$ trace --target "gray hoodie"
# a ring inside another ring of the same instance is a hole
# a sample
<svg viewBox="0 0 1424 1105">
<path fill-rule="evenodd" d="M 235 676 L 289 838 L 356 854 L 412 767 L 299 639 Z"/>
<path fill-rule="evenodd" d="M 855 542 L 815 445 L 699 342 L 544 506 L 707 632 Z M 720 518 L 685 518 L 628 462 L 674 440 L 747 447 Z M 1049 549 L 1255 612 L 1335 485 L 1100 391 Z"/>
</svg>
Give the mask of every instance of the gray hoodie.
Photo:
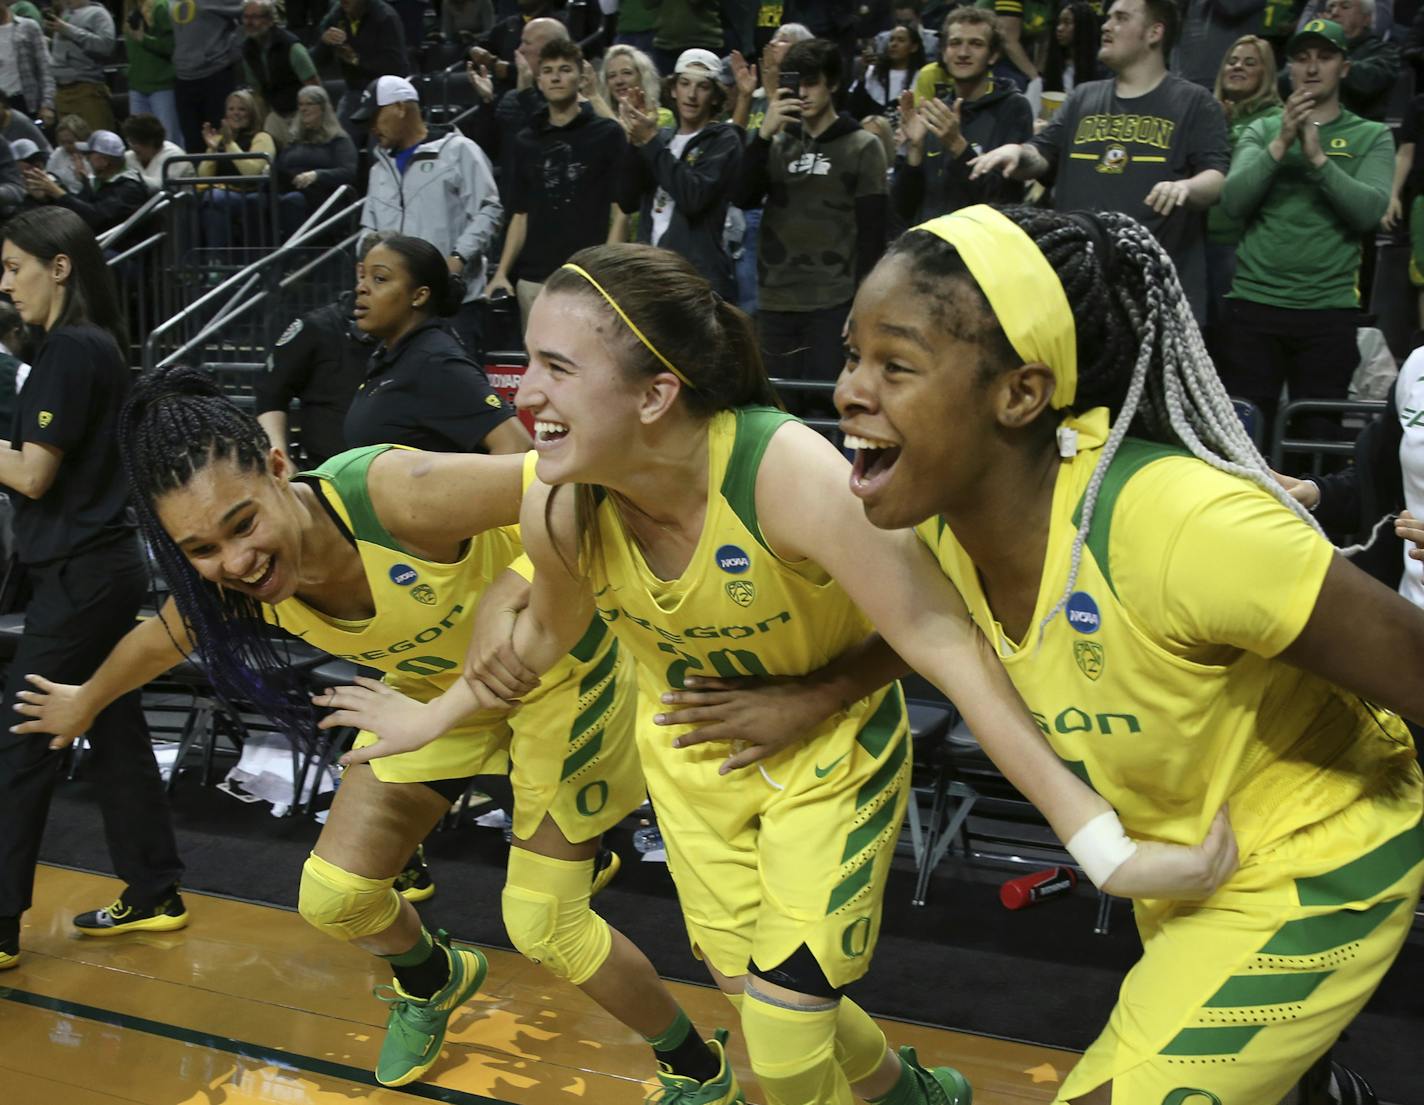
<svg viewBox="0 0 1424 1105">
<path fill-rule="evenodd" d="M 240 24 L 244 0 L 195 0 L 196 12 L 192 20 L 184 24 L 174 20 L 175 39 L 173 61 L 176 79 L 186 81 L 200 80 L 234 64 L 241 48 Z"/>
<path fill-rule="evenodd" d="M 73 29 L 67 32 L 62 31 L 54 34 L 51 53 L 54 78 L 57 86 L 85 82 L 100 83 L 104 81 L 103 65 L 114 53 L 116 42 L 113 18 L 103 4 L 91 3 L 83 7 L 59 12 L 60 19 Z"/>
</svg>

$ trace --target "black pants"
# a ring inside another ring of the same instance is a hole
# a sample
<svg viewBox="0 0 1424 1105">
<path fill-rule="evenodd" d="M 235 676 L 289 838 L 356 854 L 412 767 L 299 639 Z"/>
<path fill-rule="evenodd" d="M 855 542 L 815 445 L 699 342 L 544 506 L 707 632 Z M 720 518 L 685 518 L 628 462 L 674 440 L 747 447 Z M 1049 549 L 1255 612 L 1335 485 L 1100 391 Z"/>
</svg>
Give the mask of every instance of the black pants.
<svg viewBox="0 0 1424 1105">
<path fill-rule="evenodd" d="M 1250 400 L 1262 409 L 1270 435 L 1283 383 L 1288 386 L 1290 399 L 1345 399 L 1359 356 L 1356 335 L 1360 312 L 1353 309 L 1306 310 L 1287 309 L 1240 299 L 1227 299 L 1225 331 L 1220 342 L 1218 372 L 1229 395 Z M 1297 429 L 1307 429 L 1312 438 L 1338 437 L 1340 418 L 1321 415 L 1307 420 Z"/>
<path fill-rule="evenodd" d="M 803 312 L 790 312 L 760 309 L 756 319 L 767 373 L 773 378 L 835 382 L 845 363 L 843 331 L 850 306 L 848 302 L 833 307 Z M 834 405 L 828 392 L 811 395 L 790 393 L 786 396 L 788 408 L 798 414 L 835 417 Z"/>
<path fill-rule="evenodd" d="M 61 754 L 48 749 L 48 734 L 10 734 L 10 725 L 27 719 L 11 710 L 29 672 L 70 685 L 84 682 L 132 627 L 148 583 L 136 542 L 131 539 L 29 571 L 33 595 L 26 609 L 25 630 L 4 682 L 7 721 L 0 728 L 0 917 L 17 917 L 31 906 L 35 867 L 51 798 L 58 777 Z M 87 736 L 91 750 L 84 767 L 97 792 L 107 843 L 116 874 L 128 885 L 127 901 L 138 906 L 154 905 L 182 874 L 169 810 L 137 691 L 120 698 L 99 714 Z"/>
<path fill-rule="evenodd" d="M 183 132 L 181 138 L 170 136 L 172 140 L 181 142 L 189 153 L 203 153 L 207 149 L 202 134 L 202 126 L 206 122 L 217 128 L 221 127 L 225 113 L 227 98 L 238 85 L 233 67 L 227 67 L 205 77 L 194 80 L 176 79 L 175 86 L 178 113 Z M 236 175 L 236 170 L 230 165 L 220 167 L 219 175 Z"/>
</svg>

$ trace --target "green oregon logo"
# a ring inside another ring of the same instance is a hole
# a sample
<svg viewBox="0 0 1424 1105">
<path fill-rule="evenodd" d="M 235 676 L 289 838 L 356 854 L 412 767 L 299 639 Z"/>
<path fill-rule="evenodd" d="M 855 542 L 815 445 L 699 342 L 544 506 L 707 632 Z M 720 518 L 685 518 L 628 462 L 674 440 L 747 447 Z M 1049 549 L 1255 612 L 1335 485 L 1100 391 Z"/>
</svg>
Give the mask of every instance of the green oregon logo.
<svg viewBox="0 0 1424 1105">
<path fill-rule="evenodd" d="M 394 666 L 399 670 L 421 676 L 431 677 L 459 666 L 456 662 L 443 657 L 435 656 L 421 656 L 403 660 Z"/>
<path fill-rule="evenodd" d="M 863 916 L 857 919 L 845 928 L 842 935 L 842 951 L 849 958 L 858 958 L 864 955 L 868 949 L 870 940 L 871 919 Z"/>
<path fill-rule="evenodd" d="M 583 817 L 591 817 L 601 812 L 606 806 L 609 796 L 609 786 L 607 782 L 602 780 L 597 780 L 587 784 L 581 788 L 576 797 L 576 808 Z"/>
<path fill-rule="evenodd" d="M 1163 1100 L 1162 1105 L 1208 1105 L 1221 1105 L 1221 1101 L 1215 1094 L 1202 1089 L 1182 1087 L 1171 1091 Z"/>
</svg>

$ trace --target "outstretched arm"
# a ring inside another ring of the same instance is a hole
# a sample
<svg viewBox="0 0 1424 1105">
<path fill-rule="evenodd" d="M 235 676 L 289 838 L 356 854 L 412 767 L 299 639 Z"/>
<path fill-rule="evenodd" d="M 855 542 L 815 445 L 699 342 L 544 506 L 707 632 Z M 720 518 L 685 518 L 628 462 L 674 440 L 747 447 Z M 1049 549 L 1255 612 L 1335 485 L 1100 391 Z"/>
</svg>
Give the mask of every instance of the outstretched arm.
<svg viewBox="0 0 1424 1105">
<path fill-rule="evenodd" d="M 65 748 L 90 728 L 96 715 L 121 696 L 139 688 L 179 663 L 194 647 L 173 599 L 168 599 L 157 616 L 141 622 L 118 642 L 104 662 L 83 685 L 56 684 L 37 674 L 27 674 L 26 678 L 35 689 L 20 692 L 16 711 L 32 719 L 12 727 L 13 733 L 52 733 L 51 749 Z"/>
<path fill-rule="evenodd" d="M 912 531 L 883 531 L 871 525 L 848 487 L 848 467 L 843 457 L 813 430 L 789 423 L 774 436 L 758 473 L 757 498 L 763 532 L 778 554 L 788 559 L 813 558 L 831 573 L 909 665 L 932 681 L 953 702 L 998 768 L 1044 815 L 1061 840 L 1069 843 L 1086 827 L 1113 812 L 1109 804 L 1068 769 L 1040 732 L 991 646 L 970 619 L 963 600 Z M 1236 866 L 1235 844 L 1223 815 L 1219 815 L 1206 841 L 1197 849 L 1144 843 L 1096 880 L 1106 890 L 1127 897 L 1201 897 L 1213 891 Z M 784 509 L 787 502 L 798 503 L 794 517 Z"/>
</svg>

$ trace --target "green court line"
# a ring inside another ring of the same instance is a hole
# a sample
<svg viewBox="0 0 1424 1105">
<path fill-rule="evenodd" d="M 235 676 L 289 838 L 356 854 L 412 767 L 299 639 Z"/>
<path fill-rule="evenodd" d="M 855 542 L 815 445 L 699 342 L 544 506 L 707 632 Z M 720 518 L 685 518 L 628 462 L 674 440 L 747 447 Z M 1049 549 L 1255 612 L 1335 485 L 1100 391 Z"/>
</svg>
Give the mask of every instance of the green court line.
<svg viewBox="0 0 1424 1105">
<path fill-rule="evenodd" d="M 21 1005 L 91 1020 L 188 1044 L 203 1046 L 276 1067 L 323 1075 L 413 1097 L 459 1105 L 514 1105 L 506 1101 L 419 1082 L 400 1087 L 384 1087 L 379 1084 L 370 1070 L 243 1041 L 62 999 L 0 986 L 0 998 Z"/>
</svg>

